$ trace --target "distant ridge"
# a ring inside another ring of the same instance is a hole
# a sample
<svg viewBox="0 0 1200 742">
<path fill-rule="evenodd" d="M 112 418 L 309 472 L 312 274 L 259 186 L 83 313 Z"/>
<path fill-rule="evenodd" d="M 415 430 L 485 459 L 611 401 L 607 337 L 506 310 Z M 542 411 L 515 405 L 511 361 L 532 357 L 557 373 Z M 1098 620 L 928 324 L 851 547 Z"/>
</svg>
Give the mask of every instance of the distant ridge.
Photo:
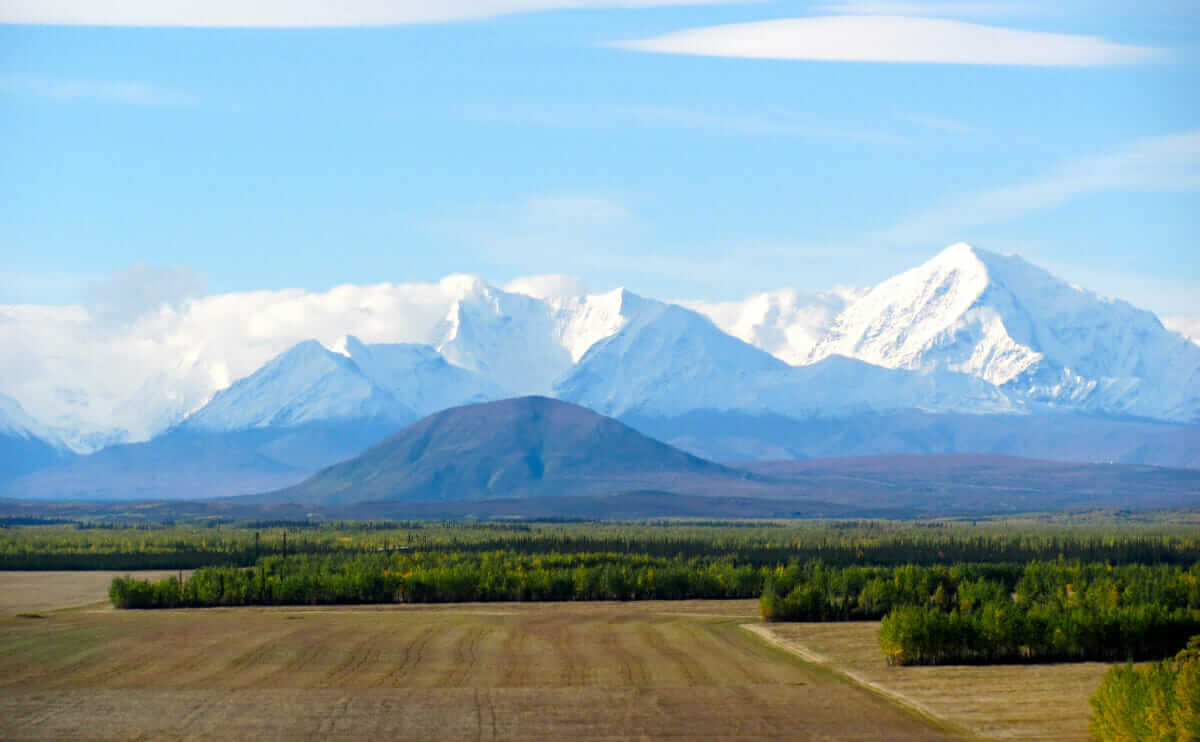
<svg viewBox="0 0 1200 742">
<path fill-rule="evenodd" d="M 509 497 L 577 495 L 651 489 L 718 494 L 721 485 L 732 487 L 749 476 L 744 473 L 696 457 L 648 437 L 615 420 L 570 403 L 539 396 L 531 396 L 453 408 L 422 419 L 351 460 L 327 468 L 298 485 L 249 499 L 261 502 L 299 502 L 330 506 L 378 501 L 432 502 Z"/>
<path fill-rule="evenodd" d="M 892 455 L 804 461 L 756 462 L 726 466 L 701 459 L 646 436 L 616 420 L 567 402 L 535 396 L 458 407 L 424 418 L 353 459 L 331 466 L 297 485 L 269 493 L 233 499 L 236 503 L 267 505 L 298 503 L 352 517 L 482 518 L 577 517 L 608 519 L 644 517 L 917 517 L 1019 513 L 1103 508 L 1134 509 L 1200 506 L 1200 471 L 1121 465 L 1065 463 L 986 454 Z"/>
</svg>

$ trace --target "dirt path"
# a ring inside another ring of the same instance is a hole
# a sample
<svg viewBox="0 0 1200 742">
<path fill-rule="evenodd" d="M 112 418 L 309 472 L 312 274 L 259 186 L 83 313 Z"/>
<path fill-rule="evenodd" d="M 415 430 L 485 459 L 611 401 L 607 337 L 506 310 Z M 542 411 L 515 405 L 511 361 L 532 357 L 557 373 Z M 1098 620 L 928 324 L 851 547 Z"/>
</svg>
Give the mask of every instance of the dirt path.
<svg viewBox="0 0 1200 742">
<path fill-rule="evenodd" d="M 1041 742 L 1087 742 L 1090 738 L 1087 727 L 1092 712 L 1088 700 L 1110 665 L 1099 663 L 1080 663 L 1029 665 L 911 667 L 888 667 L 877 645 L 878 622 L 853 622 L 849 623 L 801 623 L 747 624 L 742 627 L 814 664 L 821 665 L 916 712 L 983 739 Z"/>
</svg>

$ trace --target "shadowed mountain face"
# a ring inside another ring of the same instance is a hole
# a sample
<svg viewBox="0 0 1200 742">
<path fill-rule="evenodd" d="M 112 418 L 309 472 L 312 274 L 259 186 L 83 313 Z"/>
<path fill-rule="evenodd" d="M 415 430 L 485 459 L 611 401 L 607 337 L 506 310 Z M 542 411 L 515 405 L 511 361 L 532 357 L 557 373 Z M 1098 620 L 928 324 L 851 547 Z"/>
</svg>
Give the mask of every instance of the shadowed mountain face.
<svg viewBox="0 0 1200 742">
<path fill-rule="evenodd" d="M 525 397 L 446 410 L 421 420 L 351 460 L 326 469 L 297 486 L 252 498 L 260 502 L 303 502 L 328 506 L 377 501 L 434 501 L 595 493 L 663 488 L 682 493 L 698 489 L 713 491 L 723 482 L 733 486 L 746 475 L 690 455 L 641 434 L 619 422 L 573 404 L 542 397 Z"/>
<path fill-rule="evenodd" d="M 399 424 L 386 419 L 312 423 L 288 428 L 264 428 L 222 433 L 207 433 L 177 430 L 144 443 L 111 446 L 91 455 L 71 458 L 66 462 L 0 482 L 0 496 L 28 500 L 55 499 L 110 500 L 182 500 L 238 495 L 294 485 L 324 466 L 349 459 L 373 443 L 399 429 Z"/>
<path fill-rule="evenodd" d="M 0 489 L 7 480 L 72 459 L 70 454 L 54 447 L 40 439 L 0 433 Z"/>
</svg>

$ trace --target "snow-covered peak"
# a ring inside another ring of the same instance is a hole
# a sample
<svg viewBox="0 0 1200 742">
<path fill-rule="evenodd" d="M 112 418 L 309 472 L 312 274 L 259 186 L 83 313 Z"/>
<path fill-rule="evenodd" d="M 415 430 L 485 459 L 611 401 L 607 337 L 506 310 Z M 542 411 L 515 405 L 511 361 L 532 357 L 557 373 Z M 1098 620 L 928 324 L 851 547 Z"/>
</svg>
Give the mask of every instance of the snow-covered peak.
<svg viewBox="0 0 1200 742">
<path fill-rule="evenodd" d="M 570 366 L 571 360 L 566 349 L 553 341 L 555 325 L 547 303 L 530 297 L 486 287 L 477 293 L 455 301 L 447 315 L 441 339 L 435 348 L 451 363 L 481 374 L 515 395 L 546 393 L 555 378 Z"/>
<path fill-rule="evenodd" d="M 949 245 L 928 261 L 926 265 L 934 264 L 947 265 L 957 265 L 961 267 L 971 267 L 983 263 L 986 258 L 997 255 L 988 251 L 981 250 L 970 243 L 960 241 L 956 243 Z"/>
<path fill-rule="evenodd" d="M 454 302 L 444 322 L 437 350 L 451 363 L 479 373 L 514 395 L 549 394 L 555 380 L 568 371 L 595 343 L 614 334 L 640 311 L 646 301 L 624 289 L 579 297 L 555 297 L 544 299 L 508 292 L 487 286 L 478 293 Z"/>
<path fill-rule="evenodd" d="M 364 419 L 384 419 L 407 423 L 416 417 L 415 412 L 371 381 L 350 358 L 327 349 L 314 339 L 297 344 L 250 375 L 217 394 L 209 403 L 186 419 L 181 428 L 206 432 L 228 432 L 270 427 L 290 427 L 308 423 Z"/>
<path fill-rule="evenodd" d="M 0 394 L 0 435 L 29 439 L 34 438 L 60 445 L 49 428 L 43 425 L 29 415 L 18 401 L 4 394 Z"/>
<path fill-rule="evenodd" d="M 615 334 L 646 305 L 644 300 L 621 287 L 606 293 L 547 300 L 554 314 L 556 326 L 556 341 L 566 349 L 573 363 L 577 363 L 591 347 L 600 341 Z"/>
<path fill-rule="evenodd" d="M 765 411 L 768 405 L 759 390 L 790 368 L 780 360 L 721 331 L 706 317 L 682 307 L 643 299 L 627 292 L 621 296 L 623 306 L 631 315 L 619 332 L 594 344 L 571 371 L 555 386 L 558 396 L 610 415 L 640 414 L 675 415 L 698 409 Z"/>
<path fill-rule="evenodd" d="M 815 347 L 808 360 L 813 362 L 832 355 L 844 355 L 889 368 L 956 371 L 976 376 L 1034 402 L 1092 412 L 1186 421 L 1200 418 L 1200 347 L 1165 329 L 1155 316 L 1119 300 L 1107 299 L 1068 283 L 1016 256 L 1001 256 L 959 242 L 920 266 L 885 281 L 848 306 L 838 317 L 827 336 Z"/>
<path fill-rule="evenodd" d="M 965 243 L 959 243 L 946 249 L 922 265 L 893 277 L 876 286 L 843 310 L 826 335 L 814 348 L 807 360 L 813 362 L 832 355 L 844 355 L 889 368 L 919 368 L 927 349 L 939 343 L 980 298 L 989 285 L 988 269 L 977 250 Z M 1006 369 L 1002 372 L 1010 377 L 1032 362 L 1025 354 L 1016 361 L 1014 370 Z M 968 367 L 972 359 L 956 359 L 955 370 L 979 371 Z M 1007 379 L 990 379 L 996 384 Z"/>
<path fill-rule="evenodd" d="M 439 281 L 438 286 L 449 296 L 461 300 L 477 297 L 489 291 L 492 287 L 478 275 L 460 274 L 450 274 Z"/>
<path fill-rule="evenodd" d="M 1021 406 L 991 384 L 961 373 L 890 370 L 837 355 L 805 367 L 792 367 L 772 355 L 719 330 L 708 318 L 681 306 L 643 300 L 644 306 L 618 333 L 597 343 L 556 387 L 558 395 L 609 415 L 671 417 L 699 411 L 735 411 L 744 413 L 792 415 L 803 418 L 904 410 L 1006 413 L 1022 412 Z"/>
<path fill-rule="evenodd" d="M 421 416 L 450 407 L 502 398 L 506 396 L 503 389 L 491 381 L 472 371 L 451 364 L 431 346 L 405 343 L 383 344 L 366 344 L 348 335 L 340 344 L 347 355 L 367 378 Z"/>
<path fill-rule="evenodd" d="M 790 288 L 750 296 L 741 301 L 718 302 L 680 301 L 676 303 L 705 315 L 726 333 L 768 352 L 787 363 L 795 365 L 806 361 L 817 344 L 826 334 L 837 316 L 849 302 L 862 293 L 846 289 L 810 295 Z"/>
</svg>

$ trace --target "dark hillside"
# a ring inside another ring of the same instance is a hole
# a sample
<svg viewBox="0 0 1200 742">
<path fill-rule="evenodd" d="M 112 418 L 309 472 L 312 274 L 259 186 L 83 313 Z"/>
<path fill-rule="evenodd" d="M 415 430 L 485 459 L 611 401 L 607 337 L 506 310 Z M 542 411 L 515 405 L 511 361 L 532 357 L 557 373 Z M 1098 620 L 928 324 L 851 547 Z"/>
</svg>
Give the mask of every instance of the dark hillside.
<svg viewBox="0 0 1200 742">
<path fill-rule="evenodd" d="M 595 413 L 583 407 L 543 397 L 526 397 L 448 409 L 419 421 L 353 459 L 328 468 L 297 486 L 252 498 L 256 501 L 301 502 L 330 506 L 376 501 L 436 502 L 441 501 L 605 493 L 650 489 L 718 495 L 748 478 L 746 474 L 698 458 L 643 435 L 615 420 Z"/>
</svg>

